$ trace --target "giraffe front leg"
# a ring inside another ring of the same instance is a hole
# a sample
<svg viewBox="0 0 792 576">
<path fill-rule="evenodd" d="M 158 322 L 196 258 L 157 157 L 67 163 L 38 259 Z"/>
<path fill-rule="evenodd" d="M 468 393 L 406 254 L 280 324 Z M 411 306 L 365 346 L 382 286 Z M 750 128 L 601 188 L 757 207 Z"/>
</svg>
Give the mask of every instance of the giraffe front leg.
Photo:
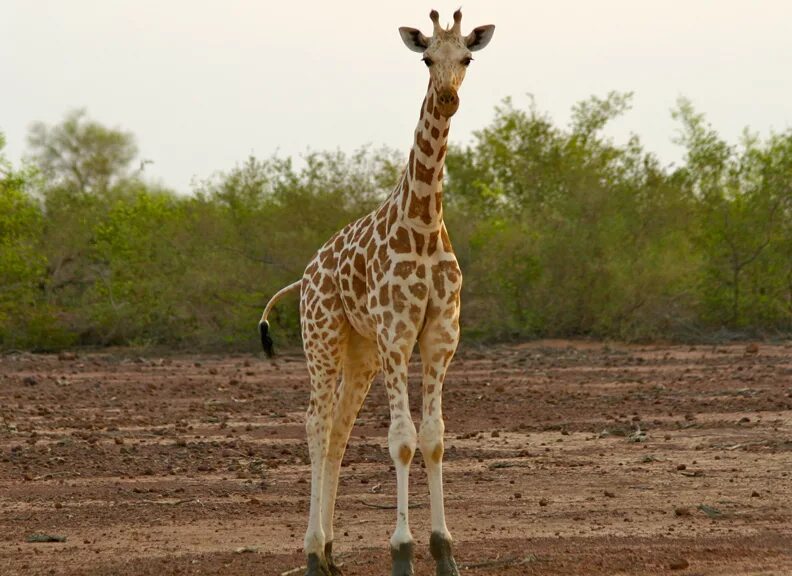
<svg viewBox="0 0 792 576">
<path fill-rule="evenodd" d="M 397 485 L 397 521 L 396 528 L 390 540 L 392 563 L 392 576 L 413 576 L 414 541 L 409 526 L 408 488 L 410 467 L 417 445 L 417 433 L 410 414 L 407 387 L 407 365 L 409 348 L 405 346 L 397 349 L 390 349 L 383 356 L 383 365 L 390 410 L 391 422 L 388 435 L 389 452 L 395 466 Z"/>
<path fill-rule="evenodd" d="M 446 371 L 455 351 L 459 336 L 458 313 L 451 310 L 444 314 L 434 313 L 428 316 L 427 323 L 419 341 L 423 367 L 423 412 L 419 440 L 419 444 L 426 467 L 430 496 L 432 531 L 430 539 L 430 552 L 436 562 L 436 576 L 460 576 L 452 551 L 452 539 L 445 522 L 442 470 L 442 462 L 444 451 L 444 424 L 442 414 L 442 391 Z"/>
</svg>

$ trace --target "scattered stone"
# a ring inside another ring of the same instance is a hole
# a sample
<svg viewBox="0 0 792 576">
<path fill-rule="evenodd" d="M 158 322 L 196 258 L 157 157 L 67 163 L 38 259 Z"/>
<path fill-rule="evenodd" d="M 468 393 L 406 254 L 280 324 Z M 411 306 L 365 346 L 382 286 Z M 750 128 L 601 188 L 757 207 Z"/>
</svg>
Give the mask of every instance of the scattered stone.
<svg viewBox="0 0 792 576">
<path fill-rule="evenodd" d="M 547 506 L 549 503 L 549 501 L 545 498 L 541 498 L 539 501 L 539 505 L 543 507 Z"/>
<path fill-rule="evenodd" d="M 493 438 L 497 438 L 500 437 L 500 432 L 497 430 L 493 430 L 491 433 L 491 437 Z"/>
<path fill-rule="evenodd" d="M 689 563 L 687 559 L 682 558 L 672 561 L 669 565 L 670 570 L 681 570 L 685 569 L 689 567 Z"/>
<path fill-rule="evenodd" d="M 753 492 L 752 490 L 751 496 L 752 498 L 756 498 L 760 497 L 760 493 L 758 491 L 754 490 Z"/>
<path fill-rule="evenodd" d="M 515 499 L 520 499 L 522 498 L 522 494 L 520 492 L 517 492 L 513 494 Z"/>
<path fill-rule="evenodd" d="M 642 443 L 648 441 L 648 437 L 646 433 L 639 428 L 633 432 L 628 438 L 628 442 L 638 443 Z"/>
<path fill-rule="evenodd" d="M 687 507 L 678 507 L 674 509 L 674 514 L 679 517 L 686 516 L 690 516 L 691 512 L 689 508 Z"/>
<path fill-rule="evenodd" d="M 58 360 L 63 361 L 72 361 L 77 359 L 77 354 L 73 352 L 67 351 L 61 351 L 58 355 Z"/>
<path fill-rule="evenodd" d="M 55 542 L 60 543 L 66 542 L 66 537 L 64 536 L 47 534 L 39 533 L 29 535 L 26 539 L 26 542 L 31 543 L 51 543 Z"/>
<path fill-rule="evenodd" d="M 713 518 L 719 518 L 723 516 L 723 512 L 713 507 L 703 504 L 698 505 L 698 509 L 705 513 L 708 517 Z"/>
<path fill-rule="evenodd" d="M 29 386 L 34 386 L 38 385 L 38 381 L 35 377 L 31 376 L 27 376 L 23 378 L 23 384 Z"/>
<path fill-rule="evenodd" d="M 759 346 L 755 343 L 751 343 L 746 346 L 745 350 L 746 354 L 758 354 L 759 350 Z"/>
<path fill-rule="evenodd" d="M 605 496 L 609 498 L 615 498 L 615 496 L 616 496 L 614 492 L 607 490 L 604 491 L 604 496 Z"/>
<path fill-rule="evenodd" d="M 680 464 L 675 468 L 679 471 L 686 470 L 686 465 L 684 464 Z"/>
</svg>

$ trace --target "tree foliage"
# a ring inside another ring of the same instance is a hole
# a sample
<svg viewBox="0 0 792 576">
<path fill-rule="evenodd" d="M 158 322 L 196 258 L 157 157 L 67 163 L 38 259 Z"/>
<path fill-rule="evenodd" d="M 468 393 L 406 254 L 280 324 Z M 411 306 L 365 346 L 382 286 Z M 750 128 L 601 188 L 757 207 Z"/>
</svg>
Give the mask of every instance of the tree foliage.
<svg viewBox="0 0 792 576">
<path fill-rule="evenodd" d="M 632 95 L 613 93 L 576 104 L 568 126 L 558 126 L 532 102 L 522 109 L 507 98 L 495 110 L 494 118 L 466 147 L 452 146 L 447 156 L 446 220 L 464 272 L 463 334 L 466 339 L 553 336 L 588 336 L 627 339 L 697 339 L 725 330 L 739 334 L 792 332 L 792 130 L 761 139 L 748 132 L 736 146 L 725 142 L 689 102 L 681 99 L 673 112 L 686 155 L 681 168 L 664 167 L 635 136 L 621 145 L 604 136 L 608 124 L 628 111 Z M 391 150 L 364 148 L 354 153 L 312 152 L 299 159 L 250 158 L 197 184 L 190 195 L 179 195 L 145 181 L 133 135 L 97 123 L 78 110 L 56 126 L 34 125 L 30 135 L 30 167 L 15 170 L 0 154 L 0 346 L 45 349 L 69 345 L 145 344 L 253 349 L 256 320 L 267 299 L 282 286 L 297 279 L 313 253 L 340 227 L 377 206 L 397 180 L 404 160 Z M 297 303 L 283 302 L 271 316 L 283 341 L 299 339 Z"/>
</svg>

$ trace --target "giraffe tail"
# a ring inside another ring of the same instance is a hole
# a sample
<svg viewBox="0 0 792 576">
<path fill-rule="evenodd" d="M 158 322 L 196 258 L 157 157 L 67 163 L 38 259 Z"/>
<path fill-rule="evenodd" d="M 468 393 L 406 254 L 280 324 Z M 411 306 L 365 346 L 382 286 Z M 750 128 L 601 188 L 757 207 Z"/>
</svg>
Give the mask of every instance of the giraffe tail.
<svg viewBox="0 0 792 576">
<path fill-rule="evenodd" d="M 267 318 L 275 303 L 284 296 L 300 288 L 301 279 L 279 290 L 271 299 L 270 299 L 265 308 L 258 326 L 260 336 L 263 349 L 268 358 L 273 357 L 274 352 L 273 341 L 269 334 L 269 325 Z"/>
</svg>

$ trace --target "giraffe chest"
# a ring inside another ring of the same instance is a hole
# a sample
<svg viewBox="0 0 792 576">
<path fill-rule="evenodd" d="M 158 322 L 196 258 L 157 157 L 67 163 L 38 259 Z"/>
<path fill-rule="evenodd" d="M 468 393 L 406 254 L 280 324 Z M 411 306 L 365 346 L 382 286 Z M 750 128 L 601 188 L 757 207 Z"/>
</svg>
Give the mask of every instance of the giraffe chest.
<svg viewBox="0 0 792 576">
<path fill-rule="evenodd" d="M 428 310 L 458 309 L 461 286 L 461 273 L 444 229 L 435 232 L 421 233 L 405 228 L 395 228 L 388 236 L 370 246 L 342 254 L 338 269 L 338 283 L 347 317 L 355 330 L 368 338 L 375 338 L 379 330 L 390 329 L 419 331 Z"/>
</svg>

